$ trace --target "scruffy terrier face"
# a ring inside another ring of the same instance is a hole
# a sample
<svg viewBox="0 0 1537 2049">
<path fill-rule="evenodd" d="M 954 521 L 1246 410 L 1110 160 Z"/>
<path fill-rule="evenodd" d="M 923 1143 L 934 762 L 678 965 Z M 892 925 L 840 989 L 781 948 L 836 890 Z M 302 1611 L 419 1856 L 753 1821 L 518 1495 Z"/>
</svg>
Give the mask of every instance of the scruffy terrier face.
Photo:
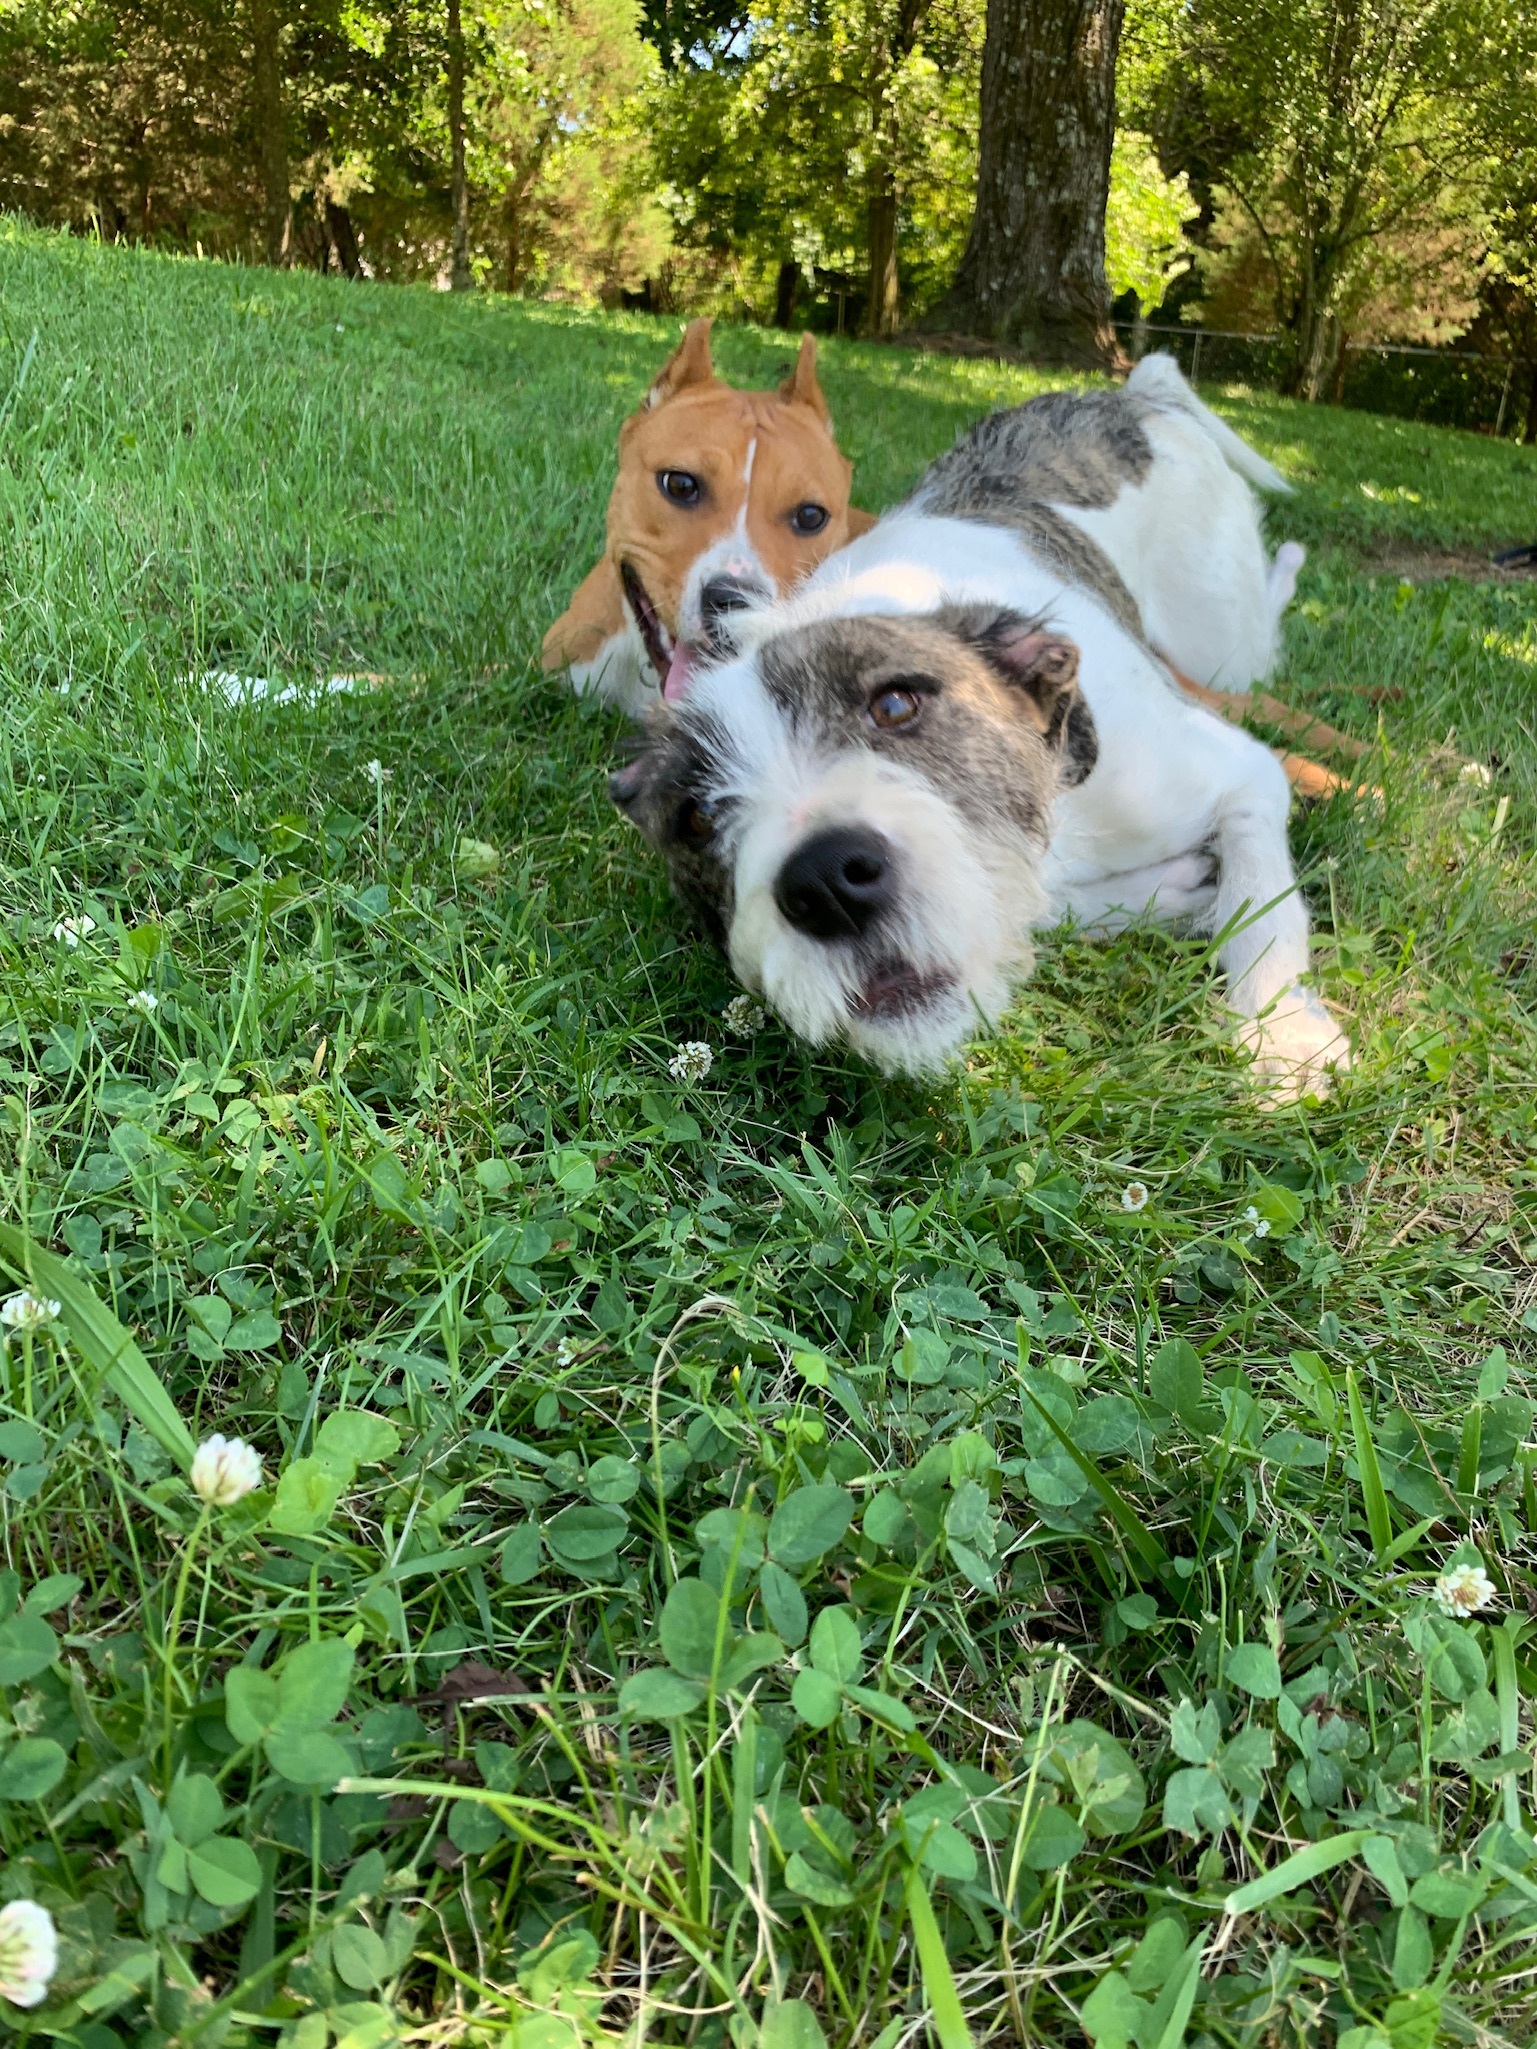
<svg viewBox="0 0 1537 2049">
<path fill-rule="evenodd" d="M 1040 871 L 1056 789 L 1084 779 L 1096 759 L 1094 727 L 1077 690 L 1077 647 L 1020 615 L 990 607 L 949 607 L 926 619 L 860 616 L 793 627 L 701 675 L 686 700 L 651 712 L 644 752 L 610 781 L 613 798 L 667 860 L 676 891 L 726 951 L 738 977 L 813 1045 L 844 1039 L 888 1072 L 921 1072 L 945 1061 L 982 1019 L 992 1019 L 1033 962 L 1030 929 L 1045 907 Z"/>
</svg>

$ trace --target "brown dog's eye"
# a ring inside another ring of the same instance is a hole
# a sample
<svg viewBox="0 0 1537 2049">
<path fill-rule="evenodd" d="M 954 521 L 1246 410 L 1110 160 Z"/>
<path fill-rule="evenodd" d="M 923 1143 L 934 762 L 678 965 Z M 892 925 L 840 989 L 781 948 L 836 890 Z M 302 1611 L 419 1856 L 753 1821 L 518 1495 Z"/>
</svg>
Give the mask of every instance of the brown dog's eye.
<svg viewBox="0 0 1537 2049">
<path fill-rule="evenodd" d="M 869 701 L 868 714 L 871 723 L 879 729 L 888 731 L 911 728 L 921 716 L 922 700 L 917 692 L 903 687 L 887 687 L 875 693 Z"/>
<path fill-rule="evenodd" d="M 692 473 L 682 470 L 666 469 L 657 473 L 657 483 L 664 497 L 672 504 L 686 509 L 695 507 L 700 503 L 703 493 L 703 487 L 699 478 Z"/>
<path fill-rule="evenodd" d="M 793 531 L 802 536 L 810 536 L 821 532 L 829 522 L 831 516 L 827 507 L 809 501 L 797 506 L 790 516 L 790 524 Z"/>
<path fill-rule="evenodd" d="M 685 844 L 701 849 L 709 845 L 714 836 L 716 827 L 717 807 L 709 801 L 690 799 L 682 805 L 675 819 L 675 837 Z"/>
</svg>

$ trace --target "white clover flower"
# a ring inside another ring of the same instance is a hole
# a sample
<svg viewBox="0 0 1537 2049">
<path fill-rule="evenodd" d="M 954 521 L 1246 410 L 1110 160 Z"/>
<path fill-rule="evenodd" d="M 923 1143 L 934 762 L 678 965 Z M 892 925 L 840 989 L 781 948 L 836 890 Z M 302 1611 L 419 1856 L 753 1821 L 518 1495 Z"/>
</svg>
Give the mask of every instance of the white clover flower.
<svg viewBox="0 0 1537 2049">
<path fill-rule="evenodd" d="M 1271 1230 L 1271 1225 L 1268 1220 L 1261 1218 L 1254 1223 L 1252 1227 L 1253 1236 L 1257 1239 L 1262 1239 L 1268 1236 Z"/>
<path fill-rule="evenodd" d="M 743 993 L 733 998 L 722 1012 L 722 1019 L 726 1029 L 741 1036 L 750 1038 L 763 1028 L 767 1020 L 764 1008 L 755 1002 L 750 995 Z"/>
<path fill-rule="evenodd" d="M 9 1295 L 0 1305 L 0 1322 L 7 1330 L 32 1334 L 52 1323 L 60 1316 L 62 1306 L 59 1301 L 38 1296 L 25 1289 Z"/>
<path fill-rule="evenodd" d="M 0 1911 L 0 1996 L 18 2008 L 33 2008 L 43 2002 L 58 1965 L 58 1939 L 55 1924 L 48 1910 L 31 1900 L 11 1900 Z"/>
<path fill-rule="evenodd" d="M 1256 1206 L 1251 1204 L 1246 1208 L 1243 1218 L 1244 1224 L 1251 1228 L 1256 1228 L 1261 1221 L 1260 1214 Z"/>
<path fill-rule="evenodd" d="M 142 988 L 132 992 L 126 999 L 126 1008 L 147 1017 L 159 1007 L 159 998 L 152 990 Z"/>
<path fill-rule="evenodd" d="M 556 1364 L 563 1368 L 574 1364 L 576 1359 L 576 1352 L 568 1339 L 562 1338 L 557 1345 L 556 1354 Z"/>
<path fill-rule="evenodd" d="M 1493 776 L 1491 769 L 1485 763 L 1470 761 L 1463 765 L 1459 772 L 1459 782 L 1485 788 L 1492 786 Z"/>
<path fill-rule="evenodd" d="M 377 757 L 364 764 L 364 773 L 368 780 L 378 789 L 382 790 L 384 784 L 393 778 L 393 770 L 386 769 Z"/>
<path fill-rule="evenodd" d="M 1438 1577 L 1432 1589 L 1432 1597 L 1442 1613 L 1450 1617 L 1466 1618 L 1489 1606 L 1495 1600 L 1496 1590 L 1492 1581 L 1482 1566 L 1464 1564 Z"/>
<path fill-rule="evenodd" d="M 705 1041 L 681 1042 L 668 1067 L 669 1074 L 680 1083 L 692 1085 L 703 1081 L 710 1073 L 713 1062 L 713 1051 Z"/>
<path fill-rule="evenodd" d="M 1130 1182 L 1121 1192 L 1120 1203 L 1123 1210 L 1132 1213 L 1141 1212 L 1147 1205 L 1150 1198 L 1148 1189 L 1145 1184 L 1138 1182 Z"/>
<path fill-rule="evenodd" d="M 191 1486 L 202 1500 L 210 1506 L 231 1506 L 261 1485 L 262 1465 L 259 1453 L 245 1441 L 215 1433 L 198 1446 L 190 1471 Z"/>
<path fill-rule="evenodd" d="M 52 929 L 52 938 L 70 949 L 77 948 L 83 940 L 96 931 L 97 923 L 89 913 L 80 914 L 66 917 L 55 923 Z"/>
</svg>

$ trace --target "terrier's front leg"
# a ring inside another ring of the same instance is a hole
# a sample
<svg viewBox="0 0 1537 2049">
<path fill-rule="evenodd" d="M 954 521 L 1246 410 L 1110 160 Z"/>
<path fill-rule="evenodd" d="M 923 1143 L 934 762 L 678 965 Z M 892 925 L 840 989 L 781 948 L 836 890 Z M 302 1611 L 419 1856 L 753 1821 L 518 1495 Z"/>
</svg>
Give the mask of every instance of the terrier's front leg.
<svg viewBox="0 0 1537 2049">
<path fill-rule="evenodd" d="M 1308 918 L 1291 863 L 1286 834 L 1289 793 L 1285 775 L 1273 756 L 1256 744 L 1242 776 L 1225 798 L 1216 821 L 1215 841 L 1221 876 L 1211 916 L 1212 930 L 1226 934 L 1218 956 L 1228 979 L 1228 1004 L 1241 1020 L 1239 1038 L 1254 1050 L 1254 1074 L 1271 1100 L 1282 1102 L 1328 1091 L 1330 1070 L 1344 1071 L 1350 1066 L 1350 1044 L 1317 994 L 1301 984 L 1308 967 Z"/>
</svg>

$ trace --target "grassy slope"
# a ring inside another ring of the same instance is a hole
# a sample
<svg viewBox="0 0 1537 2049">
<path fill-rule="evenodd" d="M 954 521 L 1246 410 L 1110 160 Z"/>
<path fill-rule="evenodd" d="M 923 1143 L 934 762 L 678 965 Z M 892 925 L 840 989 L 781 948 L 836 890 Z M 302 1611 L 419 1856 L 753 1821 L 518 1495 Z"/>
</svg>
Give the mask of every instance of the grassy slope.
<svg viewBox="0 0 1537 2049">
<path fill-rule="evenodd" d="M 1340 803 L 1299 820 L 1326 991 L 1352 1021 L 1359 1071 L 1329 1107 L 1259 1115 L 1224 1048 L 1200 949 L 1163 938 L 1050 945 L 1011 1030 L 944 1086 L 911 1089 L 720 1024 L 729 978 L 680 932 L 654 871 L 605 804 L 615 723 L 537 678 L 529 657 L 599 537 L 615 427 L 667 346 L 668 325 L 142 259 L 8 230 L 0 247 L 3 535 L 0 1132 L 12 1216 L 74 1261 L 138 1334 L 194 1429 L 249 1436 L 275 1475 L 341 1406 L 391 1418 L 401 1442 L 341 1503 L 262 1497 L 194 1531 L 185 1484 L 73 1351 L 13 1346 L 0 1440 L 8 1553 L 23 1595 L 52 1573 L 59 1661 L 41 1669 L 0 1625 L 0 1673 L 17 1726 L 67 1751 L 0 1756 L 5 1891 L 48 1899 L 67 1932 L 54 2012 L 118 1965 L 90 2037 L 248 2040 L 320 2008 L 349 2041 L 383 2039 L 393 2013 L 506 2034 L 519 2000 L 566 2010 L 565 2042 L 646 2020 L 647 2041 L 750 2042 L 767 1997 L 804 1994 L 834 2042 L 895 2044 L 946 1988 L 920 1941 L 929 1896 L 976 2032 L 1073 2044 L 1083 1998 L 1146 1937 L 1087 2017 L 1106 2045 L 1135 2020 L 1143 2043 L 1322 2043 L 1377 2016 L 1395 2044 L 1478 2026 L 1528 2040 L 1526 1837 L 1508 1832 L 1529 1779 L 1489 1783 L 1530 1668 L 1496 1629 L 1428 1620 L 1426 1580 L 1471 1529 L 1510 1609 L 1526 1611 L 1536 1502 L 1521 1477 L 1534 1297 L 1532 850 L 1537 586 L 1405 586 L 1360 572 L 1360 551 L 1398 542 L 1482 550 L 1531 536 L 1537 460 L 1471 437 L 1229 394 L 1229 415 L 1300 482 L 1277 526 L 1312 545 L 1281 688 L 1368 734 L 1378 713 L 1348 686 L 1382 686 L 1381 808 Z M 837 345 L 825 378 L 865 503 L 884 504 L 979 410 L 1039 388 L 1025 372 Z M 359 1767 L 439 1788 L 394 1812 L 225 1712 L 228 1666 L 276 1663 L 312 1638 L 356 1649 L 343 1734 Z M 224 1832 L 259 1854 L 224 1906 L 172 1886 L 197 1789 L 158 1809 L 176 1771 L 219 1782 Z M 1227 1888 L 1362 1814 L 1392 1844 L 1223 1924 Z M 403 679 L 349 700 L 238 713 L 188 680 L 214 668 L 295 676 L 368 669 Z M 1355 1375 L 1372 1418 L 1398 1556 L 1375 1559 L 1345 1391 Z M 422 1700 L 468 1657 L 518 1675 L 535 1704 L 461 1709 Z M 788 361 L 778 336 L 722 332 L 721 368 L 765 382 Z M 671 1724 L 615 1714 L 622 1679 L 671 1664 L 671 1701 Z M 702 1683 L 745 1626 L 783 1639 L 757 1678 Z M 668 1078 L 675 1043 L 705 1037 L 717 1058 L 702 1089 Z M 462 835 L 504 850 L 489 880 L 455 867 Z M 790 1688 L 805 1602 L 818 1681 Z M 439 1797 L 482 1780 L 506 1795 L 496 1812 Z M 85 910 L 99 931 L 72 951 L 49 930 Z M 1184 1944 L 1226 1930 L 1197 1986 Z M 1095 1467 L 1093 1484 L 1042 1417 L 1042 1402 Z M 792 2007 L 763 2041 L 809 2042 Z"/>
</svg>

